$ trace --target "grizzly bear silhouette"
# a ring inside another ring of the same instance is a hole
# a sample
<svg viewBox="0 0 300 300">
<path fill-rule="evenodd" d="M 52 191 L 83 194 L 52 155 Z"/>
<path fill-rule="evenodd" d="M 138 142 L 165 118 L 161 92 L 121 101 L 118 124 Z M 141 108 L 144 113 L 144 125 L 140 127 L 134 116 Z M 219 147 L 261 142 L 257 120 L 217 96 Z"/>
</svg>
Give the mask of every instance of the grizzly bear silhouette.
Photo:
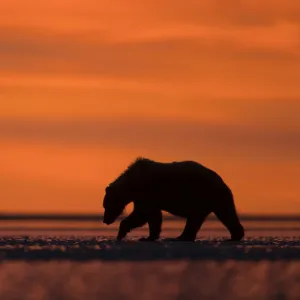
<svg viewBox="0 0 300 300">
<path fill-rule="evenodd" d="M 117 238 L 118 240 L 122 240 L 129 232 L 135 228 L 140 227 L 148 223 L 149 229 L 149 237 L 145 239 L 140 239 L 143 241 L 154 241 L 160 238 L 162 224 L 162 211 L 181 217 L 186 218 L 186 224 L 182 234 L 175 240 L 182 241 L 194 241 L 198 232 L 206 218 L 210 213 L 214 213 L 217 217 L 225 226 L 231 234 L 231 241 L 240 241 L 244 236 L 244 229 L 239 220 L 235 207 L 233 195 L 230 189 L 223 180 L 217 173 L 194 161 L 186 161 L 167 163 L 158 162 L 144 158 L 139 158 L 134 162 L 118 178 L 107 187 L 103 202 L 104 214 L 103 222 L 108 225 L 112 224 L 122 213 L 125 207 L 131 202 L 135 205 L 131 214 L 121 221 Z"/>
</svg>

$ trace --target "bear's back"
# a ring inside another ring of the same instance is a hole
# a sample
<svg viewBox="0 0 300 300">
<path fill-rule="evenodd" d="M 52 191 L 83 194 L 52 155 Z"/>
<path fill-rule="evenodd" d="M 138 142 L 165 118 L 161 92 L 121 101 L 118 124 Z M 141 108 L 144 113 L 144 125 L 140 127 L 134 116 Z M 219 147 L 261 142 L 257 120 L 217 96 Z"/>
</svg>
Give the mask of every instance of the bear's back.
<svg viewBox="0 0 300 300">
<path fill-rule="evenodd" d="M 194 161 L 179 161 L 181 162 L 163 163 L 159 164 L 156 169 L 154 168 L 154 172 L 157 177 L 164 181 L 175 181 L 173 180 L 180 181 L 177 183 L 183 183 L 187 181 L 197 181 L 199 185 L 199 181 L 208 183 L 209 182 L 214 183 L 214 184 L 223 182 L 222 178 L 214 171 Z"/>
<path fill-rule="evenodd" d="M 222 179 L 217 173 L 194 161 L 180 161 L 182 162 L 162 163 L 156 163 L 149 167 L 145 180 L 147 182 L 145 188 L 148 190 L 145 192 L 153 195 L 161 195 L 163 196 L 168 195 L 172 197 L 189 194 L 190 196 L 202 193 L 208 193 L 212 194 L 221 189 L 226 189 L 226 185 Z"/>
</svg>

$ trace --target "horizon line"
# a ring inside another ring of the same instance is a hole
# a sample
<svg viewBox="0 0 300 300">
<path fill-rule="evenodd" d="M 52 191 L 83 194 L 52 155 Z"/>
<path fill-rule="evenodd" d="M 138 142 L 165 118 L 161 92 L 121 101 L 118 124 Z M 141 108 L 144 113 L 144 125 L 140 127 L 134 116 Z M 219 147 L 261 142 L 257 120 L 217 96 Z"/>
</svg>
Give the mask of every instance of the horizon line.
<svg viewBox="0 0 300 300">
<path fill-rule="evenodd" d="M 97 214 L 93 213 L 86 213 L 82 214 L 78 213 L 10 213 L 0 212 L 0 221 L 57 221 L 83 221 L 81 222 L 90 221 L 102 221 L 104 215 L 101 213 Z M 261 214 L 249 213 L 243 213 L 238 215 L 241 221 L 300 221 L 300 214 L 267 214 L 259 213 Z M 166 220 L 173 221 L 171 220 L 185 219 L 176 216 L 170 215 L 165 215 L 162 217 Z M 217 218 L 215 215 L 211 214 L 207 218 L 207 220 L 216 220 Z M 128 214 L 123 214 L 124 218 Z"/>
</svg>

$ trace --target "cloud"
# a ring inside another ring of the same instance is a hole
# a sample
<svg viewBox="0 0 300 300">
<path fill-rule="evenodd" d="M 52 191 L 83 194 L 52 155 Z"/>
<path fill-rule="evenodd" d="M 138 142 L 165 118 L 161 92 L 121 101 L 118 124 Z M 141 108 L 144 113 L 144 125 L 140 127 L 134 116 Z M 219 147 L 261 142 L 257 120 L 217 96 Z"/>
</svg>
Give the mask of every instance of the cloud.
<svg viewBox="0 0 300 300">
<path fill-rule="evenodd" d="M 144 82 L 164 83 L 173 85 L 172 89 L 176 90 L 178 86 L 187 84 L 202 85 L 199 90 L 211 89 L 216 93 L 216 86 L 224 86 L 231 94 L 240 89 L 249 93 L 255 91 L 272 93 L 273 97 L 277 95 L 291 97 L 299 92 L 297 79 L 300 75 L 300 55 L 290 43 L 297 43 L 293 33 L 289 35 L 288 27 L 269 42 L 265 42 L 264 35 L 268 37 L 267 32 L 259 38 L 259 30 L 254 34 L 249 31 L 245 36 L 243 32 L 236 31 L 230 32 L 220 28 L 219 33 L 212 33 L 208 30 L 204 37 L 187 38 L 183 37 L 162 37 L 158 39 L 124 41 L 120 42 L 111 42 L 98 39 L 94 40 L 75 35 L 58 36 L 35 31 L 30 32 L 14 30 L 0 31 L 0 56 L 1 72 L 6 79 L 10 73 L 26 76 L 61 76 L 98 77 L 99 81 L 103 78 L 128 79 Z M 287 81 L 286 73 L 290 75 L 288 80 L 285 84 L 283 91 L 279 91 L 282 82 Z M 271 36 L 277 35 L 275 29 Z M 251 42 L 251 35 L 255 39 Z"/>
<path fill-rule="evenodd" d="M 133 148 L 158 150 L 163 148 L 170 152 L 175 148 L 177 153 L 199 153 L 230 157 L 239 157 L 261 159 L 272 159 L 277 158 L 286 159 L 299 158 L 300 146 L 299 129 L 276 130 L 261 127 L 220 124 L 216 125 L 205 122 L 187 122 L 167 121 L 156 119 L 137 119 L 131 120 L 104 119 L 100 120 L 93 120 L 61 122 L 43 121 L 17 121 L 1 120 L 0 125 L 0 137 L 3 141 L 7 139 L 20 140 L 27 140 L 39 143 L 74 144 L 85 144 L 105 147 L 110 146 L 122 148 Z"/>
<path fill-rule="evenodd" d="M 287 1 L 281 0 L 276 1 L 268 0 L 261 2 L 249 0 L 231 0 L 227 2 L 220 0 L 206 0 L 200 2 L 196 0 L 190 0 L 183 3 L 179 0 L 168 0 L 161 2 L 157 1 L 157 2 L 152 1 L 152 8 L 156 10 L 161 17 L 170 18 L 179 21 L 207 24 L 220 24 L 224 25 L 229 24 L 237 26 L 252 26 L 263 25 L 268 26 L 281 21 L 299 22 L 300 20 L 299 14 L 300 10 L 300 6 L 298 0 L 291 0 Z"/>
<path fill-rule="evenodd" d="M 274 1 L 270 0 L 265 0 L 262 2 L 250 0 L 232 0 L 225 2 L 222 0 L 205 0 L 200 2 L 196 0 L 188 0 L 183 3 L 181 0 L 148 0 L 144 1 L 134 0 L 121 0 L 116 3 L 105 1 L 86 0 L 85 2 L 74 0 L 56 0 L 49 2 L 41 2 L 37 0 L 28 0 L 26 3 L 21 0 L 12 0 L 1 3 L 0 15 L 2 13 L 0 24 L 11 24 L 9 23 L 37 26 L 44 28 L 58 28 L 65 30 L 80 30 L 93 28 L 97 27 L 110 32 L 119 30 L 122 34 L 123 30 L 127 31 L 139 28 L 151 27 L 155 24 L 160 27 L 165 24 L 175 23 L 208 24 L 215 24 L 222 25 L 231 24 L 238 26 L 268 25 L 284 21 L 295 22 L 299 22 L 300 3 L 296 0 L 278 0 Z"/>
<path fill-rule="evenodd" d="M 221 1 L 199 1 L 189 0 L 183 6 L 181 1 L 169 1 L 139 2 L 132 0 L 128 2 L 120 1 L 118 5 L 97 2 L 90 0 L 84 5 L 76 0 L 71 6 L 70 0 L 56 1 L 46 4 L 31 0 L 32 8 L 25 17 L 22 1 L 16 0 L 4 4 L 0 13 L 0 55 L 1 75 L 5 78 L 12 74 L 25 77 L 36 76 L 77 76 L 82 78 L 93 77 L 97 79 L 109 78 L 161 83 L 181 84 L 200 83 L 203 90 L 210 85 L 215 91 L 217 86 L 225 86 L 231 93 L 240 88 L 248 93 L 254 90 L 265 91 L 273 91 L 272 97 L 279 94 L 280 83 L 284 82 L 289 97 L 299 91 L 297 79 L 300 75 L 300 22 L 295 21 L 296 12 L 300 10 L 298 3 L 291 1 L 278 1 L 274 3 L 268 0 L 258 4 L 251 1 L 231 1 L 230 5 Z"/>
</svg>

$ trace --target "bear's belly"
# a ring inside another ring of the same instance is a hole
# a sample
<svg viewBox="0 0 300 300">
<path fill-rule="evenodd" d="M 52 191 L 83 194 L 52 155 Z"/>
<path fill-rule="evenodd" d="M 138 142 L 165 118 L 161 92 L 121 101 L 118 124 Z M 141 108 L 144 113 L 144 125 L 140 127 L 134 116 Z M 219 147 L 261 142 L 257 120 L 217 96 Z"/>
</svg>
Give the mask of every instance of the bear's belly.
<svg viewBox="0 0 300 300">
<path fill-rule="evenodd" d="M 185 201 L 184 199 L 181 199 L 181 201 L 176 201 L 176 199 L 171 199 L 174 201 L 161 201 L 160 204 L 160 209 L 174 215 L 181 217 L 186 217 L 192 214 L 195 210 L 196 208 L 199 212 L 199 206 L 197 209 L 197 205 L 192 205 L 194 204 L 189 201 Z"/>
<path fill-rule="evenodd" d="M 172 209 L 162 209 L 162 211 L 164 211 L 172 215 L 179 217 L 185 218 L 189 215 L 187 211 L 186 210 L 178 209 L 170 208 Z"/>
<path fill-rule="evenodd" d="M 167 197 L 163 198 L 157 198 L 157 203 L 156 201 L 157 207 L 158 207 L 162 210 L 174 215 L 181 217 L 186 217 L 197 214 L 201 214 L 205 211 L 211 211 L 211 202 L 209 198 L 207 197 L 202 198 L 202 199 L 191 197 L 181 196 L 183 197 L 175 197 L 171 198 Z"/>
</svg>

